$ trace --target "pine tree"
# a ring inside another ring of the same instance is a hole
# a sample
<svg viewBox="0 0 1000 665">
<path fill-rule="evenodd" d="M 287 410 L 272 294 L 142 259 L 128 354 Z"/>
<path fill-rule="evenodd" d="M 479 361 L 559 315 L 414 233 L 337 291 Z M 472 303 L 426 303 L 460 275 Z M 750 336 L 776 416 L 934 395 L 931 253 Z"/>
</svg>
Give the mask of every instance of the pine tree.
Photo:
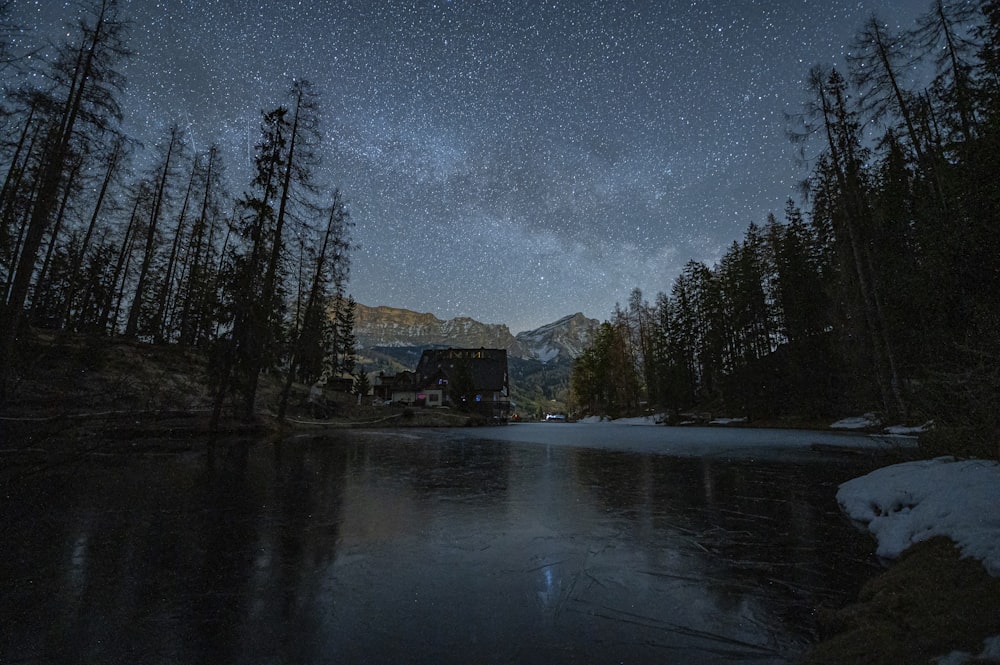
<svg viewBox="0 0 1000 665">
<path fill-rule="evenodd" d="M 975 93 L 972 76 L 974 71 L 973 60 L 979 47 L 970 28 L 980 12 L 974 3 L 959 1 L 933 0 L 930 11 L 919 17 L 916 28 L 908 35 L 920 52 L 930 56 L 936 69 L 936 75 L 932 88 L 947 110 L 945 116 L 951 129 L 959 140 L 967 144 L 974 138 L 979 119 L 974 105 Z"/>
<path fill-rule="evenodd" d="M 231 389 L 235 389 L 243 398 L 242 416 L 248 421 L 254 417 L 257 386 L 261 369 L 269 360 L 264 356 L 272 351 L 276 335 L 272 326 L 273 314 L 278 308 L 273 292 L 266 297 L 263 279 L 266 257 L 271 253 L 270 243 L 276 242 L 273 225 L 275 214 L 272 204 L 284 162 L 288 124 L 286 120 L 287 109 L 280 107 L 262 115 L 261 140 L 258 145 L 252 191 L 245 194 L 237 203 L 244 215 L 238 222 L 238 230 L 244 245 L 241 251 L 234 251 L 228 276 L 227 295 L 231 318 L 229 336 L 218 343 L 219 356 L 214 374 L 217 378 L 212 419 L 213 432 L 220 417 L 225 398 Z"/>
<path fill-rule="evenodd" d="M 171 180 L 176 170 L 176 160 L 180 159 L 183 139 L 179 126 L 175 125 L 171 127 L 161 163 L 157 169 L 157 177 L 143 245 L 137 282 L 135 286 L 124 333 L 126 337 L 136 337 L 141 333 L 154 334 L 155 321 L 148 311 L 147 289 L 151 280 L 150 272 L 158 245 L 160 223 L 166 207 L 171 185 Z"/>
<path fill-rule="evenodd" d="M 73 35 L 74 41 L 65 43 L 48 69 L 49 78 L 55 86 L 47 96 L 51 102 L 40 147 L 39 169 L 32 186 L 36 193 L 33 197 L 23 239 L 12 272 L 11 284 L 0 314 L 0 357 L 9 358 L 16 344 L 41 244 L 51 225 L 60 191 L 64 189 L 74 157 L 74 143 L 89 138 L 95 140 L 122 117 L 115 94 L 122 88 L 123 78 L 117 68 L 128 53 L 125 47 L 125 25 L 121 18 L 117 0 L 95 0 L 88 6 L 89 16 L 80 21 Z M 33 91 L 22 91 L 21 97 L 32 97 Z"/>
<path fill-rule="evenodd" d="M 314 268 L 305 303 L 293 326 L 291 351 L 288 368 L 278 410 L 279 421 L 284 419 L 292 383 L 296 380 L 309 383 L 319 380 L 323 373 L 324 361 L 333 340 L 345 338 L 343 327 L 348 323 L 342 319 L 350 318 L 350 329 L 345 336 L 353 341 L 353 331 L 354 303 L 348 303 L 351 310 L 350 317 L 344 316 L 331 321 L 326 306 L 331 297 L 340 297 L 329 292 L 332 287 L 339 294 L 349 266 L 349 215 L 339 190 L 335 190 Z M 341 335 L 334 336 L 331 330 L 333 326 L 341 327 Z"/>
<path fill-rule="evenodd" d="M 892 416 L 902 416 L 906 410 L 893 346 L 887 335 L 879 285 L 873 276 L 873 266 L 866 232 L 871 224 L 871 213 L 868 195 L 870 184 L 864 165 L 866 154 L 861 145 L 860 126 L 855 114 L 848 108 L 846 83 L 835 69 L 827 74 L 820 69 L 814 69 L 810 79 L 811 90 L 815 96 L 822 132 L 826 141 L 830 173 L 835 178 L 836 190 L 833 225 L 846 247 L 849 264 L 860 294 L 861 313 L 866 323 L 866 335 L 872 354 L 885 411 Z"/>
<path fill-rule="evenodd" d="M 342 307 L 338 308 L 336 322 L 337 333 L 336 337 L 337 343 L 336 351 L 337 357 L 337 375 L 353 375 L 357 359 L 356 352 L 356 338 L 354 330 L 356 307 L 356 303 L 352 297 L 348 296 Z"/>
<path fill-rule="evenodd" d="M 213 145 L 197 162 L 200 167 L 200 204 L 198 214 L 192 225 L 188 243 L 186 273 L 179 289 L 180 309 L 178 316 L 178 340 L 180 344 L 197 346 L 204 343 L 209 339 L 216 319 L 218 306 L 218 288 L 212 268 L 214 256 L 214 226 L 219 213 L 219 200 L 222 195 L 221 184 L 222 167 L 218 147 Z"/>
<path fill-rule="evenodd" d="M 107 160 L 103 179 L 85 232 L 75 253 L 75 258 L 71 271 L 70 284 L 61 318 L 61 327 L 71 328 L 72 308 L 76 305 L 75 298 L 79 291 L 84 290 L 88 299 L 95 285 L 82 279 L 80 272 L 90 250 L 92 241 L 104 208 L 104 204 L 113 180 L 117 174 L 124 156 L 125 144 L 125 137 L 118 133 L 113 142 Z"/>
<path fill-rule="evenodd" d="M 912 59 L 906 47 L 906 40 L 901 36 L 893 34 L 877 16 L 871 15 L 856 38 L 848 58 L 852 77 L 861 97 L 861 107 L 875 122 L 887 121 L 891 124 L 900 118 L 910 147 L 914 152 L 918 163 L 924 168 L 930 166 L 925 156 L 924 139 L 918 132 L 914 112 L 915 101 L 912 94 L 904 87 L 903 73 Z"/>
</svg>

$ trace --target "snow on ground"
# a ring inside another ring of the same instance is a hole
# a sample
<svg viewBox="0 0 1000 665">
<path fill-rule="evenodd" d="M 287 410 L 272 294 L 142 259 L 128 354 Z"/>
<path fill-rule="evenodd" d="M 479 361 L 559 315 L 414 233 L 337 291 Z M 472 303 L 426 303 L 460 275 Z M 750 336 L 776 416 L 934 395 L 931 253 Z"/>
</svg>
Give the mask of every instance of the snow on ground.
<svg viewBox="0 0 1000 665">
<path fill-rule="evenodd" d="M 899 464 L 882 468 L 842 484 L 837 495 L 838 502 L 849 517 L 865 524 L 878 541 L 877 555 L 895 559 L 909 546 L 936 536 L 946 536 L 956 543 L 963 554 L 980 560 L 989 574 L 1000 578 L 1000 485 L 1000 463 L 988 460 L 957 460 L 948 457 Z M 1000 662 L 1000 635 L 985 639 L 982 652 L 976 656 L 965 652 L 955 651 L 936 660 L 938 665 L 964 665 L 973 661 Z"/>
<path fill-rule="evenodd" d="M 977 662 L 983 661 L 988 662 L 1000 662 L 1000 635 L 984 640 L 984 647 L 982 652 L 978 656 L 974 656 L 966 652 L 955 651 L 937 660 L 937 665 L 965 665 L 971 662 L 973 658 L 977 658 Z"/>
<path fill-rule="evenodd" d="M 830 428 L 835 429 L 850 430 L 871 429 L 878 428 L 882 423 L 875 414 L 867 413 L 862 416 L 849 417 L 837 421 L 829 425 Z M 916 426 L 909 426 L 901 424 L 883 427 L 883 431 L 891 435 L 917 435 L 928 430 L 933 426 L 933 421 Z"/>
<path fill-rule="evenodd" d="M 865 524 L 878 541 L 877 555 L 895 559 L 910 545 L 938 536 L 946 536 L 957 544 L 964 556 L 971 556 L 981 561 L 991 575 L 1000 576 L 1000 462 L 985 460 L 957 460 L 947 457 L 888 466 L 842 484 L 837 494 L 837 499 L 844 511 L 853 519 Z"/>
<path fill-rule="evenodd" d="M 879 421 L 874 414 L 869 413 L 862 416 L 845 418 L 837 421 L 831 424 L 829 428 L 838 429 L 863 429 L 879 426 Z"/>
<path fill-rule="evenodd" d="M 637 425 L 657 425 L 662 423 L 665 417 L 663 414 L 651 416 L 611 419 L 605 416 L 591 416 L 580 419 L 576 422 L 582 423 L 591 424 Z"/>
<path fill-rule="evenodd" d="M 848 430 L 871 429 L 879 427 L 882 423 L 874 413 L 867 413 L 862 416 L 849 417 L 837 421 L 829 425 L 830 428 Z M 933 426 L 933 421 L 917 426 L 909 426 L 901 424 L 884 427 L 884 432 L 891 435 L 917 435 L 928 430 Z"/>
<path fill-rule="evenodd" d="M 916 426 L 897 425 L 886 427 L 885 431 L 890 434 L 901 435 L 916 435 L 929 430 L 933 426 L 933 422 L 931 421 L 922 425 Z"/>
</svg>

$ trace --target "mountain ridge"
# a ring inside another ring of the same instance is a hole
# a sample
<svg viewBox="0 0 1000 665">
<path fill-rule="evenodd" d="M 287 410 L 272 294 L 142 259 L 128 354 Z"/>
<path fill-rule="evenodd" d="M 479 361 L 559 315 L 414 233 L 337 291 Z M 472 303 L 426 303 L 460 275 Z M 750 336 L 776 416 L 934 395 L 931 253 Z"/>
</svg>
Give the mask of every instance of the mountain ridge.
<svg viewBox="0 0 1000 665">
<path fill-rule="evenodd" d="M 472 348 L 504 348 L 512 357 L 539 361 L 544 364 L 574 360 L 589 344 L 600 322 L 579 313 L 568 315 L 533 330 L 524 331 L 514 335 L 506 324 L 483 323 L 471 318 L 462 316 L 449 319 L 441 319 L 431 313 L 423 313 L 401 308 L 386 306 L 368 306 L 358 302 L 355 314 L 355 335 L 358 346 L 363 348 L 388 347 L 445 346 Z"/>
</svg>

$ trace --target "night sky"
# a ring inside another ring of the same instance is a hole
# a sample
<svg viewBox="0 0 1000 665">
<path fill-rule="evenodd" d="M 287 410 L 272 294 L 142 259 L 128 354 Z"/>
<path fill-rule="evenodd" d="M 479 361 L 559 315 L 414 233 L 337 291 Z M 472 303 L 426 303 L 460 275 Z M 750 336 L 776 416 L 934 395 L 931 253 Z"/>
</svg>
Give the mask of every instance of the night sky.
<svg viewBox="0 0 1000 665">
<path fill-rule="evenodd" d="M 312 81 L 321 95 L 324 169 L 319 181 L 341 187 L 350 204 L 357 243 L 349 291 L 361 302 L 509 324 L 516 333 L 578 311 L 601 320 L 638 285 L 649 299 L 666 290 L 689 259 L 714 263 L 751 222 L 763 224 L 769 211 L 778 215 L 809 171 L 786 136 L 786 113 L 797 112 L 806 96 L 804 80 L 813 63 L 843 65 L 843 56 L 864 19 L 874 11 L 895 29 L 912 27 L 914 18 L 928 9 L 930 0 L 692 0 L 688 2 L 482 1 L 395 2 L 381 1 L 123 0 L 133 25 L 124 104 L 127 132 L 151 146 L 162 140 L 171 124 L 179 122 L 197 151 L 218 140 L 225 148 L 232 191 L 245 189 L 261 110 L 281 104 L 294 76 Z M 42 36 L 73 17 L 76 3 L 51 0 L 14 0 L 14 16 Z"/>
</svg>

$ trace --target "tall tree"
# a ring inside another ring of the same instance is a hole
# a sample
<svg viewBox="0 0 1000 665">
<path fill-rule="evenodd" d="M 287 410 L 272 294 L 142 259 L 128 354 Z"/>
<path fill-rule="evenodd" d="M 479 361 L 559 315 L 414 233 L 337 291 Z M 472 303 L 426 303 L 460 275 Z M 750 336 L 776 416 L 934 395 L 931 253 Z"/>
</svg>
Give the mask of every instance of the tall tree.
<svg viewBox="0 0 1000 665">
<path fill-rule="evenodd" d="M 933 0 L 930 10 L 918 19 L 916 28 L 910 33 L 910 37 L 921 52 L 930 56 L 936 68 L 934 87 L 948 110 L 947 117 L 954 119 L 951 123 L 962 139 L 967 142 L 973 139 L 978 120 L 974 103 L 975 94 L 972 76 L 974 67 L 973 60 L 979 47 L 970 28 L 979 14 L 977 4 L 960 0 Z"/>
<path fill-rule="evenodd" d="M 316 191 L 312 181 L 312 170 L 318 159 L 315 148 L 318 143 L 317 106 L 312 86 L 307 81 L 295 81 L 291 90 L 292 108 L 280 107 L 264 115 L 252 192 L 245 195 L 240 203 L 247 213 L 243 226 L 243 236 L 248 245 L 238 261 L 233 292 L 234 315 L 227 363 L 223 363 L 223 391 L 228 388 L 229 370 L 235 368 L 243 401 L 242 414 L 246 420 L 254 417 L 256 395 L 260 372 L 277 357 L 282 324 L 286 227 L 294 221 L 293 203 L 297 203 L 307 215 L 316 211 L 307 201 Z M 217 394 L 215 413 L 220 411 L 223 394 Z"/>
<path fill-rule="evenodd" d="M 211 266 L 214 248 L 213 224 L 219 213 L 218 209 L 221 192 L 221 166 L 218 146 L 212 146 L 199 162 L 202 174 L 200 207 L 190 233 L 187 273 L 181 287 L 181 304 L 178 327 L 179 343 L 187 345 L 196 345 L 206 340 L 213 323 L 217 288 Z"/>
<path fill-rule="evenodd" d="M 125 140 L 124 135 L 118 134 L 113 142 L 109 157 L 107 158 L 104 176 L 85 232 L 76 251 L 76 255 L 71 270 L 71 277 L 70 288 L 67 294 L 61 320 L 61 327 L 70 327 L 71 311 L 82 280 L 80 274 L 81 268 L 91 247 L 91 243 L 103 209 L 104 203 L 113 180 L 117 172 L 123 155 Z"/>
<path fill-rule="evenodd" d="M 112 335 L 118 333 L 118 313 L 124 301 L 125 284 L 127 280 L 128 268 L 139 227 L 139 218 L 143 206 L 148 204 L 151 198 L 151 184 L 146 180 L 142 180 L 135 185 L 132 193 L 133 201 L 130 214 L 118 252 L 110 288 L 106 293 L 106 297 L 102 304 L 97 324 L 98 329 Z"/>
<path fill-rule="evenodd" d="M 59 191 L 65 186 L 73 156 L 73 142 L 84 132 L 91 132 L 92 137 L 110 128 L 121 116 L 116 94 L 122 88 L 123 78 L 117 68 L 128 53 L 125 47 L 125 25 L 121 17 L 118 0 L 92 0 L 88 14 L 79 23 L 70 42 L 64 44 L 47 72 L 53 87 L 48 93 L 52 98 L 54 111 L 47 126 L 42 148 L 41 168 L 37 175 L 37 192 L 32 205 L 23 243 L 0 320 L 0 357 L 7 357 L 16 344 L 39 248 L 50 226 Z"/>
<path fill-rule="evenodd" d="M 157 170 L 158 174 L 146 231 L 138 277 L 124 333 L 125 337 L 135 337 L 139 334 L 144 310 L 147 304 L 146 293 L 150 276 L 150 271 L 156 251 L 160 223 L 169 193 L 172 178 L 176 171 L 176 161 L 180 159 L 183 141 L 182 134 L 178 126 L 174 124 L 169 131 L 169 137 L 163 151 L 162 161 Z M 156 332 L 150 329 L 149 334 Z"/>
<path fill-rule="evenodd" d="M 867 326 L 867 337 L 870 344 L 886 412 L 897 417 L 906 413 L 901 383 L 896 367 L 895 350 L 887 337 L 879 287 L 872 273 L 872 261 L 865 232 L 870 223 L 871 213 L 868 197 L 869 180 L 864 167 L 866 157 L 858 121 L 855 113 L 848 107 L 846 82 L 835 69 L 827 73 L 820 68 L 814 68 L 810 75 L 810 87 L 814 97 L 821 131 L 826 141 L 828 164 L 837 189 L 834 227 L 839 228 L 847 247 L 850 264 L 861 296 L 862 310 Z"/>
<path fill-rule="evenodd" d="M 344 276 L 349 268 L 350 228 L 349 215 L 339 190 L 335 190 L 326 225 L 320 244 L 301 317 L 293 327 L 291 356 L 278 410 L 279 421 L 284 419 L 292 384 L 296 379 L 307 382 L 318 381 L 323 373 L 325 357 L 336 349 L 330 350 L 333 339 L 331 324 L 340 328 L 339 340 L 349 339 L 353 348 L 353 332 L 354 306 L 349 302 L 351 313 L 338 315 L 332 323 L 326 305 L 333 298 L 339 298 Z"/>
<path fill-rule="evenodd" d="M 867 19 L 862 30 L 856 37 L 848 58 L 852 78 L 860 93 L 862 109 L 876 122 L 888 120 L 892 123 L 901 118 L 908 142 L 915 154 L 920 165 L 927 167 L 923 145 L 924 141 L 919 135 L 913 109 L 915 103 L 912 95 L 904 86 L 903 73 L 910 64 L 911 59 L 902 36 L 893 34 L 874 13 Z"/>
<path fill-rule="evenodd" d="M 28 106 L 24 111 L 25 118 L 17 141 L 14 145 L 7 171 L 0 194 L 0 261 L 5 273 L 4 284 L 10 284 L 19 252 L 20 240 L 15 245 L 14 238 L 22 235 L 19 229 L 15 231 L 15 226 L 22 226 L 17 223 L 23 220 L 23 211 L 31 207 L 34 188 L 30 182 L 33 159 L 36 159 L 34 148 L 43 128 L 44 120 L 40 118 L 39 106 L 43 104 L 43 95 L 32 95 Z M 8 292 L 6 288 L 0 296 L 0 311 L 7 298 Z M 28 186 L 22 186 L 25 181 L 29 181 Z"/>
<path fill-rule="evenodd" d="M 643 299 L 642 291 L 638 288 L 634 288 L 630 295 L 627 315 L 631 332 L 631 345 L 640 377 L 640 392 L 644 394 L 648 403 L 657 403 L 657 394 L 658 382 L 655 376 L 656 364 L 654 360 L 654 314 L 649 303 Z"/>
<path fill-rule="evenodd" d="M 995 121 L 996 115 L 1000 110 L 1000 0 L 983 0 L 981 7 L 984 19 L 976 30 L 978 38 L 981 44 L 978 56 L 980 61 L 981 79 L 981 85 L 988 99 L 987 103 L 990 114 Z"/>
<path fill-rule="evenodd" d="M 337 308 L 337 314 L 335 325 L 337 330 L 335 351 L 336 355 L 336 374 L 349 376 L 354 374 L 357 359 L 356 342 L 356 337 L 354 329 L 355 323 L 356 303 L 352 296 L 348 296 L 341 307 Z"/>
<path fill-rule="evenodd" d="M 233 388 L 243 396 L 244 418 L 253 418 L 258 376 L 269 341 L 269 317 L 276 303 L 264 300 L 261 278 L 273 233 L 274 208 L 272 204 L 284 159 L 287 128 L 287 109 L 280 107 L 262 115 L 261 139 L 258 145 L 251 191 L 246 193 L 237 202 L 238 209 L 245 213 L 237 220 L 238 230 L 244 246 L 233 251 L 232 267 L 228 279 L 227 298 L 231 312 L 228 339 L 220 340 L 218 366 L 214 372 L 217 382 L 212 418 L 212 430 L 216 427 L 227 395 Z"/>
</svg>

